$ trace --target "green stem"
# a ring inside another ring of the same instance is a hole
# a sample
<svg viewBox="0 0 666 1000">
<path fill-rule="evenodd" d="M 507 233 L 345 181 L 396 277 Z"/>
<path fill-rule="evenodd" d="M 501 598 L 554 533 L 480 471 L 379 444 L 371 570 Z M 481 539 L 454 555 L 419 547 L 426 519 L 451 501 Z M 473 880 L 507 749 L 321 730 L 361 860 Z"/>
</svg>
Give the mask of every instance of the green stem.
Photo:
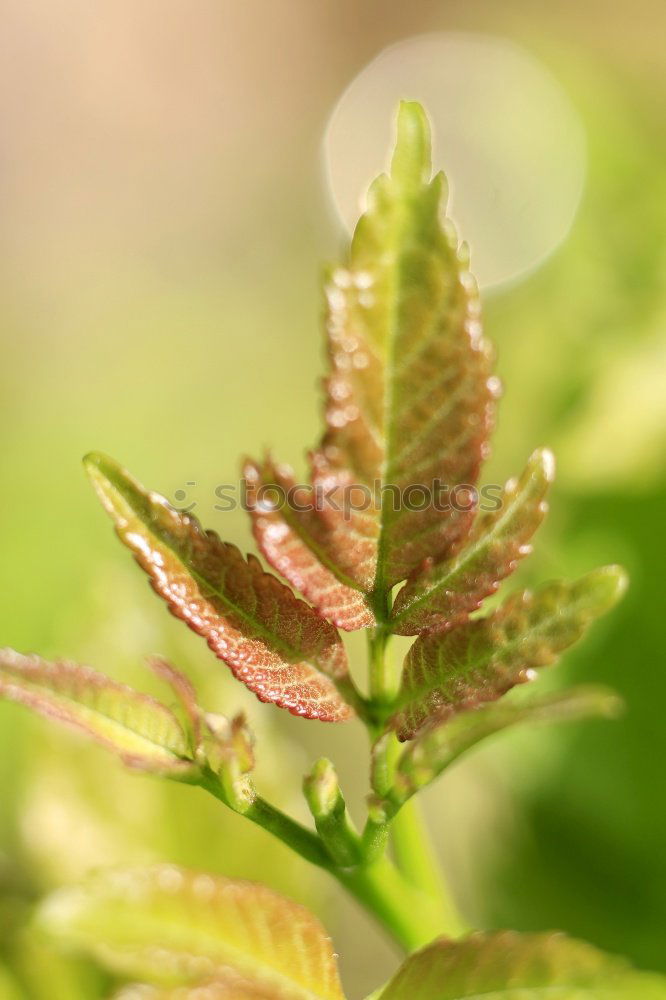
<svg viewBox="0 0 666 1000">
<path fill-rule="evenodd" d="M 379 735 L 391 710 L 395 695 L 393 684 L 386 658 L 386 651 L 391 634 L 387 626 L 391 611 L 391 598 L 390 591 L 378 591 L 373 594 L 372 601 L 378 626 L 368 632 L 369 691 L 370 691 L 369 705 L 372 715 L 369 727 L 373 738 Z"/>
<path fill-rule="evenodd" d="M 390 701 L 390 696 L 385 653 L 390 635 L 379 626 L 368 633 L 369 683 L 371 701 L 384 706 Z"/>
<path fill-rule="evenodd" d="M 349 872 L 339 872 L 337 876 L 342 885 L 368 910 L 403 948 L 408 953 L 428 943 L 438 936 L 447 933 L 448 929 L 443 924 L 440 910 L 435 901 L 406 882 L 388 859 L 383 858 L 372 865 Z"/>
<path fill-rule="evenodd" d="M 347 869 L 338 867 L 328 853 L 319 836 L 258 796 L 242 814 L 277 838 L 307 861 L 332 874 L 406 951 L 414 950 L 447 930 L 436 902 L 409 884 L 388 859 L 384 858 L 369 866 Z M 212 773 L 201 777 L 201 786 L 227 805 L 222 787 Z"/>
<path fill-rule="evenodd" d="M 417 807 L 411 799 L 401 809 L 393 819 L 391 827 L 391 840 L 395 862 L 398 868 L 412 884 L 432 894 L 436 889 L 440 878 L 433 850 L 424 827 L 423 817 L 417 813 Z"/>
<path fill-rule="evenodd" d="M 395 863 L 402 875 L 413 885 L 438 901 L 441 917 L 448 936 L 457 937 L 469 930 L 458 913 L 452 901 L 452 895 L 446 883 L 425 826 L 423 818 L 414 800 L 409 800 L 395 816 L 391 825 L 391 838 Z"/>
<path fill-rule="evenodd" d="M 335 865 L 325 848 L 319 836 L 260 797 L 256 797 L 248 807 L 239 814 L 260 826 L 285 844 L 307 861 L 333 873 Z M 224 804 L 231 807 L 222 785 L 216 775 L 211 772 L 201 775 L 198 784 Z"/>
</svg>

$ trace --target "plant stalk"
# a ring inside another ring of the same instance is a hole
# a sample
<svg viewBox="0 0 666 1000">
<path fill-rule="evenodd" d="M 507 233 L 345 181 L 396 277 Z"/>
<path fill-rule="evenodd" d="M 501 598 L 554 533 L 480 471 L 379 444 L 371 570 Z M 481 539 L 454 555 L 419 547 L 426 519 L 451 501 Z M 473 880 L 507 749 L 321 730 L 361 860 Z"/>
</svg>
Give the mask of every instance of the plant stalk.
<svg viewBox="0 0 666 1000">
<path fill-rule="evenodd" d="M 391 840 L 396 867 L 409 882 L 438 902 L 442 919 L 448 935 L 453 938 L 459 937 L 470 929 L 461 918 L 453 902 L 452 894 L 446 882 L 425 825 L 425 821 L 415 801 L 410 799 L 398 812 L 391 823 Z"/>
<path fill-rule="evenodd" d="M 370 865 L 342 868 L 335 864 L 318 835 L 258 796 L 249 807 L 241 814 L 270 833 L 310 863 L 327 871 L 373 916 L 405 951 L 409 952 L 442 934 L 450 934 L 452 928 L 444 923 L 441 910 L 436 900 L 410 884 L 387 858 L 382 858 Z M 227 805 L 222 787 L 213 774 L 202 776 L 201 786 Z"/>
<path fill-rule="evenodd" d="M 334 873 L 340 882 L 375 918 L 403 949 L 408 953 L 428 943 L 438 936 L 449 934 L 449 928 L 444 925 L 438 902 L 406 882 L 391 862 L 385 857 L 367 867 L 362 867 L 348 872 L 342 871 Z"/>
</svg>

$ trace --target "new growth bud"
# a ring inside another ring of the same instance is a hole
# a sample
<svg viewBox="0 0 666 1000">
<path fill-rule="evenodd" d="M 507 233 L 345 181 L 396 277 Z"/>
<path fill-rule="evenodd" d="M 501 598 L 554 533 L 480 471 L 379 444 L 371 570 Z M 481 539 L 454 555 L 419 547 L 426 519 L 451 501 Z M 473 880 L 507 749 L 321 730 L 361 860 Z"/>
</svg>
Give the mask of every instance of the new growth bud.
<svg viewBox="0 0 666 1000">
<path fill-rule="evenodd" d="M 311 772 L 304 778 L 303 789 L 318 832 L 332 859 L 341 867 L 352 867 L 359 863 L 360 857 L 360 843 L 359 838 L 351 823 L 347 813 L 345 801 L 339 785 L 337 774 L 331 762 L 325 758 L 320 758 L 315 764 Z"/>
<path fill-rule="evenodd" d="M 339 815 L 345 812 L 345 803 L 339 786 L 337 774 L 331 761 L 326 758 L 320 758 L 315 764 L 310 774 L 304 778 L 303 787 L 305 796 L 315 821 L 326 819 L 334 815 Z"/>
<path fill-rule="evenodd" d="M 202 749 L 205 765 L 218 776 L 222 785 L 227 803 L 237 812 L 244 814 L 254 801 L 255 794 L 250 775 L 254 767 L 254 737 L 243 714 L 239 714 L 230 721 L 225 716 L 210 714 L 205 715 L 206 730 Z"/>
</svg>

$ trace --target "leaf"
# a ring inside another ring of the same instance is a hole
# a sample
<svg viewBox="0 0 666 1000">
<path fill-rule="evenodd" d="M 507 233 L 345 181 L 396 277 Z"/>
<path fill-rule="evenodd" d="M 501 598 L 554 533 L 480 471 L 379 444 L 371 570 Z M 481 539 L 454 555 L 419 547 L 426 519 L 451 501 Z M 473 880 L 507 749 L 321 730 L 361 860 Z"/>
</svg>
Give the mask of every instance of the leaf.
<svg viewBox="0 0 666 1000">
<path fill-rule="evenodd" d="M 100 874 L 82 889 L 64 889 L 54 894 L 40 910 L 40 923 L 61 943 L 86 951 L 111 970 L 152 984 L 175 987 L 213 982 L 235 991 L 228 996 L 272 998 L 276 1000 L 343 1000 L 332 945 L 320 924 L 307 910 L 260 885 L 194 873 L 172 866 L 157 866 L 151 868 Z"/>
<path fill-rule="evenodd" d="M 202 741 L 197 758 L 204 762 L 207 768 L 218 776 L 226 803 L 237 812 L 245 813 L 256 800 L 255 790 L 250 776 L 255 766 L 254 747 L 254 737 L 242 713 L 229 720 L 223 716 L 208 713 L 204 715 L 205 725 Z"/>
<path fill-rule="evenodd" d="M 520 724 L 539 724 L 578 720 L 594 717 L 614 718 L 622 707 L 621 699 L 611 690 L 598 686 L 582 686 L 540 697 L 527 702 L 498 702 L 485 705 L 473 711 L 459 714 L 442 721 L 436 718 L 429 722 L 404 749 L 396 765 L 391 803 L 398 808 L 421 788 L 430 783 L 461 756 L 487 738 L 497 733 Z"/>
<path fill-rule="evenodd" d="M 344 525 L 329 526 L 318 508 L 313 487 L 296 486 L 292 471 L 283 465 L 277 466 L 269 458 L 261 465 L 248 460 L 244 467 L 247 505 L 251 515 L 254 536 L 260 549 L 270 564 L 279 572 L 327 619 L 348 632 L 375 624 L 375 618 L 362 589 L 354 580 L 354 559 L 350 557 L 348 531 Z M 279 506 L 275 501 L 279 499 L 283 501 Z"/>
<path fill-rule="evenodd" d="M 202 728 L 201 724 L 202 714 L 197 702 L 197 693 L 191 681 L 162 657 L 150 657 L 147 662 L 153 673 L 169 686 L 177 699 L 190 737 L 190 744 L 193 752 L 200 748 L 202 740 Z"/>
<path fill-rule="evenodd" d="M 527 591 L 514 594 L 489 617 L 468 622 L 451 631 L 427 633 L 417 639 L 406 656 L 398 701 L 400 708 L 392 723 L 401 739 L 409 739 L 430 718 L 436 715 L 441 719 L 496 699 L 514 686 L 532 679 L 536 668 L 551 664 L 560 652 L 577 641 L 594 619 L 612 607 L 626 588 L 626 578 L 620 567 L 610 566 L 591 572 L 572 584 L 557 582 L 544 585 L 533 594 Z"/>
<path fill-rule="evenodd" d="M 326 384 L 326 432 L 312 456 L 312 484 L 315 495 L 324 499 L 323 511 L 315 517 L 295 517 L 292 511 L 261 526 L 259 539 L 270 560 L 287 574 L 289 556 L 299 563 L 288 578 L 322 609 L 330 610 L 343 627 L 350 607 L 354 609 L 351 622 L 373 623 L 353 591 L 364 591 L 369 608 L 384 619 L 388 591 L 429 557 L 445 558 L 467 533 L 475 513 L 469 495 L 486 454 L 498 384 L 490 375 L 489 348 L 481 333 L 479 297 L 465 247 L 459 249 L 451 221 L 439 218 L 446 185 L 442 173 L 431 179 L 430 134 L 425 112 L 417 103 L 402 102 L 398 114 L 396 146 L 389 174 L 378 177 L 368 192 L 367 210 L 358 223 L 346 265 L 333 269 L 326 284 L 326 325 L 330 366 Z M 450 503 L 452 488 L 463 487 L 457 503 Z M 332 577 L 346 589 L 321 593 L 333 585 Z M 323 564 L 318 575 L 312 557 Z"/>
<path fill-rule="evenodd" d="M 388 588 L 406 577 L 425 557 L 447 552 L 469 527 L 471 511 L 439 511 L 431 502 L 422 510 L 410 509 L 403 492 L 414 484 L 432 491 L 436 480 L 446 487 L 476 483 L 492 420 L 494 382 L 490 382 L 489 347 L 481 337 L 479 297 L 465 251 L 459 255 L 451 222 L 440 223 L 440 204 L 446 191 L 442 173 L 431 179 L 430 131 L 424 110 L 416 103 L 402 102 L 398 113 L 397 140 L 389 175 L 381 175 L 368 191 L 367 208 L 354 233 L 348 267 L 334 271 L 327 289 L 327 327 L 331 370 L 327 382 L 326 418 L 328 427 L 315 461 L 315 482 L 327 484 L 337 478 L 342 489 L 350 480 L 375 492 L 387 488 L 382 502 L 369 510 L 364 521 L 373 520 L 377 555 L 371 587 L 376 590 Z M 401 503 L 389 502 L 394 490 L 400 491 Z"/>
<path fill-rule="evenodd" d="M 175 511 L 161 495 L 146 492 L 126 471 L 105 456 L 91 454 L 84 460 L 90 478 L 122 541 L 132 550 L 139 565 L 148 573 L 154 590 L 165 599 L 171 612 L 206 639 L 211 649 L 260 700 L 277 704 L 295 714 L 324 721 L 342 721 L 353 713 L 335 686 L 346 683 L 348 677 L 346 655 L 337 631 L 277 579 L 264 571 L 252 555 L 245 559 L 234 545 L 222 542 L 214 532 L 205 532 L 194 517 Z"/>
<path fill-rule="evenodd" d="M 666 979 L 658 975 L 636 971 L 623 959 L 604 954 L 589 944 L 555 933 L 521 935 L 511 930 L 489 934 L 475 934 L 461 941 L 439 940 L 408 958 L 396 975 L 378 995 L 376 1000 L 482 1000 L 579 1000 L 666 1000 Z"/>
<path fill-rule="evenodd" d="M 39 714 L 80 730 L 113 752 L 129 767 L 174 775 L 190 772 L 192 766 L 191 753 L 187 737 L 173 713 L 153 698 L 114 681 L 90 668 L 63 661 L 51 662 L 6 649 L 0 651 L 0 697 L 28 706 Z"/>
<path fill-rule="evenodd" d="M 193 987 L 160 988 L 141 984 L 130 986 L 115 995 L 113 1000 L 270 1000 L 275 994 L 248 988 L 240 988 L 236 984 L 229 986 L 212 981 Z"/>
<path fill-rule="evenodd" d="M 434 563 L 431 559 L 425 567 L 416 572 L 397 596 L 392 615 L 392 630 L 403 635 L 411 635 L 432 627 L 453 627 L 466 619 L 471 612 L 479 608 L 483 599 L 496 590 L 500 581 L 511 573 L 519 560 L 531 551 L 529 541 L 541 522 L 547 509 L 545 496 L 554 476 L 554 457 L 548 449 L 540 449 L 532 455 L 520 480 L 511 480 L 506 484 L 497 510 L 478 517 L 464 548 L 454 559 Z"/>
</svg>

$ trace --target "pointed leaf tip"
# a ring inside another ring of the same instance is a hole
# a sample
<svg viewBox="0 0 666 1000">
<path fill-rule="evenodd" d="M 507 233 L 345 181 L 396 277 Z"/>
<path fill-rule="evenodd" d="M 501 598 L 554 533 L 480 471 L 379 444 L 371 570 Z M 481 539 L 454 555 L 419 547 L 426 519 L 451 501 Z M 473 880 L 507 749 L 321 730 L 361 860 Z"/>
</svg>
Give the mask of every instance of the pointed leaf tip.
<svg viewBox="0 0 666 1000">
<path fill-rule="evenodd" d="M 478 290 L 450 219 L 442 219 L 444 177 L 438 173 L 431 181 L 430 129 L 421 105 L 405 102 L 400 106 L 391 174 L 379 176 L 370 189 L 365 214 L 359 219 L 345 263 L 333 270 L 325 288 L 329 371 L 325 383 L 325 434 L 312 456 L 314 492 L 326 499 L 325 517 L 329 536 L 317 541 L 336 578 L 372 597 L 368 603 L 376 610 L 377 596 L 413 574 L 427 560 L 449 559 L 468 535 L 474 519 L 473 503 L 467 502 L 487 452 L 498 382 L 492 378 L 492 353 L 482 331 Z"/>
<path fill-rule="evenodd" d="M 586 595 L 590 612 L 594 616 L 599 615 L 609 610 L 622 598 L 628 587 L 629 581 L 626 571 L 620 565 L 612 564 L 589 572 L 577 582 L 581 592 Z"/>
<path fill-rule="evenodd" d="M 391 178 L 402 186 L 418 186 L 428 181 L 431 173 L 431 131 L 428 118 L 421 104 L 414 101 L 402 101 L 398 109 L 396 142 L 391 164 Z"/>
</svg>

